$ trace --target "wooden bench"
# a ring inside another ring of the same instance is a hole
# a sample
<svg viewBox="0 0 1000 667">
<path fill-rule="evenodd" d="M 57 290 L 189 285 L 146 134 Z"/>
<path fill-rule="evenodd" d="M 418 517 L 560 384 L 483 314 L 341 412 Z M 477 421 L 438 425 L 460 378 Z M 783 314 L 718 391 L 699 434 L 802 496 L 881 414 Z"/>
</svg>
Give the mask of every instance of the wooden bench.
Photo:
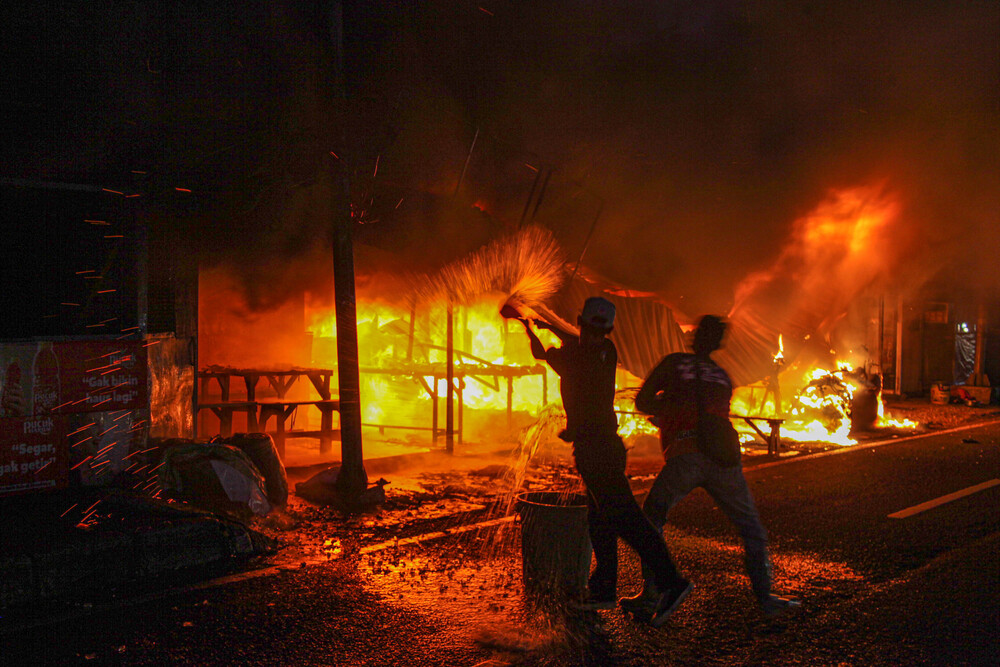
<svg viewBox="0 0 1000 667">
<path fill-rule="evenodd" d="M 238 412 L 245 412 L 247 416 L 247 432 L 255 432 L 259 430 L 257 414 L 258 403 L 254 401 L 239 401 L 231 402 L 198 403 L 198 412 L 204 409 L 209 409 L 218 417 L 220 424 L 220 436 L 227 437 L 232 436 L 232 429 L 233 413 Z"/>
<path fill-rule="evenodd" d="M 340 429 L 333 429 L 333 413 L 339 411 L 339 400 L 303 400 L 263 399 L 256 402 L 260 408 L 259 416 L 257 423 L 259 430 L 273 436 L 279 457 L 284 458 L 286 439 L 292 437 L 310 437 L 319 439 L 321 453 L 325 454 L 330 452 L 334 440 L 340 438 Z M 288 420 L 300 406 L 315 406 L 321 413 L 320 430 L 294 429 L 288 428 Z M 275 420 L 274 431 L 268 431 L 267 425 L 273 416 Z"/>
<path fill-rule="evenodd" d="M 780 434 L 780 427 L 784 420 L 780 418 L 757 416 L 751 416 L 730 414 L 730 419 L 741 419 L 756 432 L 768 447 L 768 454 L 778 455 L 781 443 Z M 754 422 L 758 421 L 767 422 L 770 432 L 766 433 Z"/>
</svg>

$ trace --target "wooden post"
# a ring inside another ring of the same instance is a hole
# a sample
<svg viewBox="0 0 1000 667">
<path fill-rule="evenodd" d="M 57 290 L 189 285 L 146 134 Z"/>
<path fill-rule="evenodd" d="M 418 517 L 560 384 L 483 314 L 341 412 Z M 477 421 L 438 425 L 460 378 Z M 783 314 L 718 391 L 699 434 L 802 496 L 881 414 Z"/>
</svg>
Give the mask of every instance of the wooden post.
<svg viewBox="0 0 1000 667">
<path fill-rule="evenodd" d="M 438 382 L 439 378 L 435 375 L 433 377 L 433 386 L 431 394 L 432 406 L 432 444 L 436 445 L 438 441 L 439 401 Z"/>
<path fill-rule="evenodd" d="M 452 303 L 450 298 L 447 307 L 446 371 L 446 451 L 450 454 L 454 453 L 454 366 L 453 362 L 454 334 L 454 316 Z"/>
<path fill-rule="evenodd" d="M 336 483 L 338 491 L 347 498 L 356 498 L 367 489 L 368 479 L 363 463 L 358 348 L 357 341 L 356 300 L 352 232 L 354 224 L 351 216 L 349 171 L 343 155 L 335 163 L 335 179 L 333 193 L 332 244 L 336 323 L 342 459 L 340 472 Z M 341 2 L 334 2 L 331 7 L 330 34 L 332 45 L 335 96 L 341 104 L 347 102 L 343 34 L 343 15 Z"/>
<path fill-rule="evenodd" d="M 407 351 L 407 361 L 412 363 L 415 331 L 416 301 L 414 300 L 411 302 L 409 328 L 409 335 Z"/>
</svg>

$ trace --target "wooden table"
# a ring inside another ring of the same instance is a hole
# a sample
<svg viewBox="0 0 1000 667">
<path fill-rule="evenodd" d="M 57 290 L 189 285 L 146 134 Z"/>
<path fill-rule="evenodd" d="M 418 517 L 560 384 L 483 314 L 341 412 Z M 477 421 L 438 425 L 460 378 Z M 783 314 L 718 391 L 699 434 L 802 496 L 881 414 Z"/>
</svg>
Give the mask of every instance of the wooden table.
<svg viewBox="0 0 1000 667">
<path fill-rule="evenodd" d="M 284 399 L 291 386 L 301 377 L 308 378 L 322 400 L 331 400 L 331 380 L 334 370 L 326 369 L 296 368 L 288 369 L 243 369 L 213 367 L 198 372 L 201 379 L 201 394 L 206 394 L 211 381 L 215 380 L 219 386 L 222 403 L 229 402 L 232 378 L 242 379 L 246 394 L 246 401 L 255 401 L 257 385 L 263 377 L 274 390 L 279 399 Z"/>
<path fill-rule="evenodd" d="M 319 439 L 321 453 L 328 453 L 340 432 L 333 428 L 333 413 L 339 410 L 339 401 L 333 399 L 330 385 L 333 371 L 329 369 L 299 368 L 280 369 L 244 369 L 212 367 L 199 372 L 200 388 L 198 411 L 210 409 L 220 420 L 220 435 L 227 437 L 232 435 L 232 419 L 235 412 L 247 413 L 248 430 L 269 433 L 274 439 L 279 456 L 284 457 L 285 442 L 288 437 L 314 437 Z M 291 429 L 287 420 L 302 406 L 314 406 L 321 412 L 321 424 L 319 430 Z M 298 379 L 303 377 L 308 379 L 320 398 L 316 400 L 288 399 L 288 392 Z M 265 379 L 276 395 L 272 397 L 259 397 L 257 390 L 261 379 Z M 233 378 L 240 380 L 246 396 L 234 396 Z M 219 399 L 206 397 L 213 381 L 218 385 Z M 269 431 L 267 427 L 273 416 L 273 429 Z"/>
<path fill-rule="evenodd" d="M 780 427 L 784 420 L 783 418 L 739 415 L 731 414 L 730 419 L 741 419 L 754 430 L 757 434 L 768 445 L 768 454 L 778 455 L 781 443 L 780 436 Z M 769 427 L 769 432 L 765 433 L 760 427 L 755 424 L 756 421 L 766 422 Z"/>
</svg>

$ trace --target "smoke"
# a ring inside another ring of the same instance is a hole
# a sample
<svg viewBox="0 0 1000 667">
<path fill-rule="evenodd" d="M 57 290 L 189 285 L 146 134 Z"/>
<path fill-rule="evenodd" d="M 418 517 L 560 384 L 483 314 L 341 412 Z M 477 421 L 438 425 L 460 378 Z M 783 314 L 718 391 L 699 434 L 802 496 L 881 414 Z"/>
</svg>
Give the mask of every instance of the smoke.
<svg viewBox="0 0 1000 667">
<path fill-rule="evenodd" d="M 471 127 L 484 128 L 473 161 L 492 144 L 551 163 L 553 173 L 535 220 L 551 229 L 571 258 L 581 253 L 596 211 L 604 206 L 587 250 L 586 263 L 616 281 L 660 293 L 689 312 L 727 312 L 735 302 L 735 287 L 748 275 L 774 265 L 797 236 L 796 221 L 824 204 L 831 191 L 880 188 L 893 192 L 903 213 L 897 228 L 917 260 L 935 259 L 934 270 L 959 263 L 985 270 L 992 266 L 979 241 L 995 238 L 1000 137 L 996 124 L 998 67 L 996 34 L 1000 9 L 990 2 L 789 3 L 712 0 L 696 2 L 637 2 L 627 7 L 605 2 L 510 3 L 490 7 L 489 13 L 453 6 L 413 18 L 425 39 L 419 52 L 424 66 L 466 116 L 454 122 L 456 133 L 471 136 Z M 512 192 L 493 183 L 478 193 Z"/>
<path fill-rule="evenodd" d="M 873 187 L 834 192 L 814 210 L 794 223 L 789 239 L 771 266 L 748 275 L 736 288 L 734 311 L 750 308 L 772 312 L 770 320 L 778 324 L 789 321 L 805 331 L 827 332 L 855 299 L 874 286 L 891 288 L 901 263 L 911 250 L 900 215 L 900 208 L 896 195 L 881 188 Z"/>
<path fill-rule="evenodd" d="M 167 224 L 181 253 L 205 263 L 233 265 L 242 273 L 251 307 L 270 308 L 303 287 L 328 288 L 328 270 L 309 270 L 330 232 L 330 207 L 311 183 L 330 168 L 331 151 L 342 157 L 353 183 L 352 202 L 361 222 L 390 229 L 419 195 L 433 194 L 466 206 L 477 203 L 508 228 L 526 219 L 548 228 L 571 260 L 586 252 L 586 264 L 617 282 L 659 294 L 688 312 L 726 312 L 735 304 L 735 287 L 751 273 L 769 270 L 796 240 L 796 222 L 823 204 L 830 192 L 882 187 L 896 196 L 915 266 L 998 287 L 1000 276 L 990 250 L 1000 245 L 1000 122 L 1000 60 L 996 36 L 1000 7 L 994 0 L 914 0 L 799 2 L 768 0 L 640 0 L 628 3 L 588 0 L 400 3 L 389 0 L 344 1 L 344 73 L 335 71 L 329 12 L 312 2 L 285 0 L 233 8 L 154 3 L 60 8 L 22 4 L 11 11 L 4 83 L 11 105 L 3 111 L 13 132 L 5 145 L 5 175 L 71 182 L 80 180 L 140 194 Z M 449 234 L 436 239 L 436 262 L 443 265 L 470 251 Z M 422 264 L 430 244 L 412 244 L 400 250 L 404 267 Z M 340 105 L 331 92 L 339 79 L 347 82 L 348 104 Z"/>
</svg>

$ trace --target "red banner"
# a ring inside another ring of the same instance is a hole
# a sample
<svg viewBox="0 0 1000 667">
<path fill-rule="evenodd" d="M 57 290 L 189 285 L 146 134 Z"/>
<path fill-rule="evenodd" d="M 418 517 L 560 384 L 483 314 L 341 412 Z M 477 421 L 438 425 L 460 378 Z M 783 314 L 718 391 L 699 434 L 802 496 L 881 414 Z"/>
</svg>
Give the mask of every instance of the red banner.
<svg viewBox="0 0 1000 667">
<path fill-rule="evenodd" d="M 147 352 L 142 341 L 62 341 L 25 344 L 0 345 L 0 375 L 3 385 L 0 395 L 0 417 L 24 417 L 40 414 L 127 410 L 148 406 L 149 396 L 147 362 Z"/>
<path fill-rule="evenodd" d="M 0 419 L 0 495 L 36 490 L 61 488 L 66 485 L 68 478 L 68 447 L 66 443 L 67 417 L 59 415 L 46 415 L 36 418 L 14 418 Z"/>
<path fill-rule="evenodd" d="M 84 484 L 97 482 L 99 477 L 110 476 L 132 464 L 126 457 L 145 442 L 149 418 L 149 379 L 146 344 L 142 341 L 46 341 L 0 345 L 0 495 L 67 486 L 71 469 Z"/>
</svg>

